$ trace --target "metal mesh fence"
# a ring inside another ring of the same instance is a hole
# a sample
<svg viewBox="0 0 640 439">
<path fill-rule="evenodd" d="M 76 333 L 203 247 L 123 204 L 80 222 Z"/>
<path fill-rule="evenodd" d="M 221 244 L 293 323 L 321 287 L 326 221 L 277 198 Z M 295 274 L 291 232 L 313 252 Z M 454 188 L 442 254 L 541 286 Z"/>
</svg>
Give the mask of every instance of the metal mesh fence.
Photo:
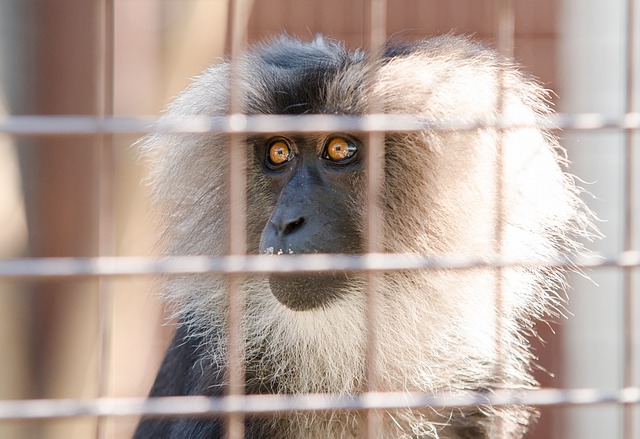
<svg viewBox="0 0 640 439">
<path fill-rule="evenodd" d="M 233 146 L 245 133 L 312 132 L 365 132 L 371 149 L 384 148 L 381 134 L 388 131 L 467 130 L 480 127 L 511 128 L 506 122 L 492 120 L 463 123 L 456 121 L 426 121 L 417 117 L 381 115 L 376 102 L 370 102 L 371 113 L 363 116 L 249 116 L 241 114 L 241 104 L 233 100 L 235 86 L 232 82 L 231 114 L 227 117 L 166 120 L 158 125 L 155 117 L 114 115 L 114 55 L 117 38 L 115 16 L 119 1 L 105 0 L 99 4 L 100 19 L 98 65 L 95 80 L 100 90 L 96 114 L 87 116 L 10 113 L 0 119 L 0 133 L 12 140 L 91 137 L 96 143 L 99 174 L 92 176 L 99 228 L 97 250 L 93 256 L 9 258 L 0 260 L 0 280 L 6 283 L 75 280 L 96 281 L 95 360 L 95 387 L 92 397 L 66 398 L 6 398 L 0 401 L 0 421 L 7 423 L 86 418 L 96 421 L 95 437 L 118 436 L 125 430 L 109 430 L 105 420 L 144 415 L 165 416 L 226 416 L 228 437 L 243 437 L 244 416 L 255 414 L 266 415 L 292 411 L 312 411 L 356 409 L 368 412 L 401 407 L 460 407 L 490 404 L 494 406 L 524 404 L 546 409 L 543 413 L 585 406 L 613 406 L 622 408 L 611 437 L 630 439 L 638 435 L 640 392 L 638 385 L 638 288 L 637 275 L 640 259 L 638 244 L 638 138 L 640 115 L 637 111 L 638 91 L 638 13 L 635 0 L 620 1 L 625 21 L 623 66 L 619 66 L 625 81 L 617 99 L 623 101 L 624 110 L 613 116 L 608 112 L 584 113 L 562 112 L 547 118 L 545 128 L 562 134 L 619 133 L 622 137 L 621 155 L 623 164 L 618 183 L 621 246 L 616 251 L 543 261 L 511 260 L 498 257 L 479 260 L 453 256 L 435 258 L 422 255 L 380 254 L 379 211 L 375 206 L 368 209 L 369 253 L 361 256 L 299 255 L 284 262 L 262 255 L 245 255 L 245 176 L 235 171 L 230 178 L 230 251 L 228 256 L 151 257 L 117 255 L 114 196 L 117 187 L 115 147 L 125 139 L 157 131 L 194 133 L 213 132 L 228 134 Z M 382 393 L 375 390 L 376 370 L 368 369 L 370 392 L 350 397 L 334 395 L 243 395 L 243 368 L 231 366 L 229 380 L 237 390 L 222 398 L 192 396 L 151 399 L 113 395 L 109 384 L 115 373 L 112 369 L 113 331 L 120 318 L 114 311 L 114 283 L 123 278 L 205 274 L 224 275 L 229 280 L 230 338 L 230 363 L 240 366 L 242 353 L 237 324 L 242 308 L 236 293 L 241 276 L 262 273 L 325 270 L 347 270 L 368 272 L 368 315 L 370 344 L 375 340 L 375 283 L 380 273 L 395 270 L 417 270 L 521 267 L 535 264 L 547 266 L 576 266 L 588 271 L 616 270 L 622 275 L 613 293 L 619 295 L 621 308 L 619 364 L 621 379 L 617 388 L 548 388 L 526 391 L 497 391 L 490 394 L 466 392 L 450 396 L 415 393 Z M 517 24 L 516 11 L 524 2 L 499 0 L 487 4 L 494 28 L 493 41 L 500 54 L 513 56 Z M 229 1 L 226 39 L 230 60 L 238 59 L 246 44 L 250 15 L 259 2 Z M 389 34 L 385 20 L 393 6 L 382 0 L 362 3 L 363 39 L 374 53 Z M 372 161 L 367 172 L 370 203 L 374 203 L 380 190 L 377 172 L 382 166 Z M 368 437 L 376 437 L 376 416 L 369 416 Z M 230 156 L 231 168 L 241 169 L 243 158 Z M 164 13 L 180 7 L 169 3 Z M 31 435 L 49 437 L 39 429 Z M 595 212 L 606 220 L 608 212 Z"/>
</svg>

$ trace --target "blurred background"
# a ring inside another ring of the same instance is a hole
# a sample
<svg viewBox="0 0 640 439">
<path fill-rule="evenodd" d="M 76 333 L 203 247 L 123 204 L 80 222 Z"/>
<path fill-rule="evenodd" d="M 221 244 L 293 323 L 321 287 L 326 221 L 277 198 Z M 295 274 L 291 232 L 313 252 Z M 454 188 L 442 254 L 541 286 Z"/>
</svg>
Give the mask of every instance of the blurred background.
<svg viewBox="0 0 640 439">
<path fill-rule="evenodd" d="M 104 3 L 90 0 L 0 0 L 0 115 L 86 115 L 155 116 L 199 72 L 225 54 L 229 5 L 227 0 L 113 0 L 113 40 L 104 41 Z M 0 400 L 47 398 L 89 398 L 97 396 L 100 366 L 106 362 L 108 396 L 146 396 L 172 332 L 154 292 L 152 279 L 144 277 L 117 278 L 104 283 L 92 278 L 46 280 L 0 278 Z M 137 135 L 10 135 L 0 130 L 0 258 L 113 255 L 124 256 L 154 255 L 156 239 L 146 198 L 144 163 L 139 162 L 134 145 Z M 556 111 L 564 113 L 596 113 L 615 118 L 625 114 L 627 90 L 626 48 L 627 0 L 515 0 L 515 58 L 550 90 Z M 545 387 L 614 390 L 622 387 L 623 311 L 623 271 L 616 267 L 589 271 L 590 280 L 574 275 L 566 319 L 538 329 L 545 343 L 533 341 L 542 366 L 537 376 Z M 559 132 L 572 164 L 572 170 L 591 194 L 584 198 L 602 220 L 599 225 L 606 238 L 588 245 L 590 250 L 614 256 L 624 249 L 624 132 L 617 130 Z M 250 15 L 248 40 L 255 43 L 283 31 L 307 40 L 318 34 L 345 41 L 349 48 L 367 47 L 367 0 L 256 0 Z M 495 47 L 497 23 L 495 0 L 394 0 L 388 2 L 387 35 L 413 40 L 447 32 L 470 35 Z M 529 438 L 622 438 L 622 406 L 547 407 Z M 57 420 L 0 422 L 0 438 L 83 438 L 96 436 L 96 419 L 89 418 Z M 137 419 L 122 417 L 106 420 L 106 438 L 129 437 Z M 640 286 L 637 267 L 634 276 L 634 353 L 640 357 Z M 640 152 L 633 163 L 635 196 L 634 250 L 639 248 Z M 99 312 L 104 312 L 108 334 L 106 355 L 99 350 Z M 636 53 L 634 108 L 638 111 L 640 99 L 640 70 Z M 105 69 L 104 58 L 112 43 L 113 67 Z M 105 212 L 99 201 L 105 193 L 105 183 L 111 207 Z M 106 289 L 112 299 L 99 305 L 99 288 Z M 104 158 L 113 163 L 113 173 L 104 178 Z M 640 417 L 636 406 L 634 437 L 640 437 Z M 640 362 L 635 362 L 635 383 L 640 382 Z M 637 152 L 640 136 L 636 129 L 634 140 Z M 633 22 L 636 29 L 640 27 L 637 15 Z M 637 30 L 635 48 L 640 49 Z"/>
</svg>

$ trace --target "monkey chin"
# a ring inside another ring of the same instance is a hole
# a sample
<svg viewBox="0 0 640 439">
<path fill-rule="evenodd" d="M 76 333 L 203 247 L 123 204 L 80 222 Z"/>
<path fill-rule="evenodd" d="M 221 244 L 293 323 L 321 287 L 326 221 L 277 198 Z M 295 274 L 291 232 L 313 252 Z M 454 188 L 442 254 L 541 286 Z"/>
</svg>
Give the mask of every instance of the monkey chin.
<svg viewBox="0 0 640 439">
<path fill-rule="evenodd" d="M 305 273 L 304 275 L 286 274 L 274 274 L 269 277 L 269 284 L 273 295 L 281 304 L 294 311 L 308 311 L 327 307 L 341 298 L 347 293 L 352 282 L 345 273 L 339 272 L 322 272 L 324 273 L 313 274 Z"/>
</svg>

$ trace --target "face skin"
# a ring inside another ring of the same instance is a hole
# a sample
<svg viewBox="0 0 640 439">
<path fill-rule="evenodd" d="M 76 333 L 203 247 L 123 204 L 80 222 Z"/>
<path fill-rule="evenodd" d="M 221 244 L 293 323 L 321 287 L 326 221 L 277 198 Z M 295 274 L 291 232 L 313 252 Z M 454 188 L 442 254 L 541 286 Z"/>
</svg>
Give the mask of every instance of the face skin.
<svg viewBox="0 0 640 439">
<path fill-rule="evenodd" d="M 276 201 L 273 211 L 262 232 L 259 249 L 261 253 L 275 254 L 338 253 L 362 253 L 362 239 L 355 224 L 360 216 L 353 210 L 357 203 L 357 192 L 361 190 L 358 176 L 362 174 L 363 158 L 362 142 L 354 136 L 342 134 L 331 134 L 315 136 L 276 136 L 253 140 L 256 156 Z M 306 310 L 324 306 L 341 297 L 349 285 L 346 273 L 320 273 L 297 275 L 271 275 L 269 280 L 272 293 L 284 305 L 294 310 Z"/>
</svg>

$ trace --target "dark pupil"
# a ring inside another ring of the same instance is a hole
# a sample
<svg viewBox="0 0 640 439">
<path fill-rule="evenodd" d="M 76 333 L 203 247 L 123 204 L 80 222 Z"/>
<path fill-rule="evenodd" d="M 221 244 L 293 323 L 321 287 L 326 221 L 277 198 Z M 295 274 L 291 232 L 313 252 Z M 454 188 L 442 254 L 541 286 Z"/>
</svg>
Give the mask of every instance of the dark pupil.
<svg viewBox="0 0 640 439">
<path fill-rule="evenodd" d="M 276 150 L 276 154 L 279 156 L 284 156 L 286 155 L 286 151 L 285 148 L 281 147 L 277 147 Z"/>
</svg>

